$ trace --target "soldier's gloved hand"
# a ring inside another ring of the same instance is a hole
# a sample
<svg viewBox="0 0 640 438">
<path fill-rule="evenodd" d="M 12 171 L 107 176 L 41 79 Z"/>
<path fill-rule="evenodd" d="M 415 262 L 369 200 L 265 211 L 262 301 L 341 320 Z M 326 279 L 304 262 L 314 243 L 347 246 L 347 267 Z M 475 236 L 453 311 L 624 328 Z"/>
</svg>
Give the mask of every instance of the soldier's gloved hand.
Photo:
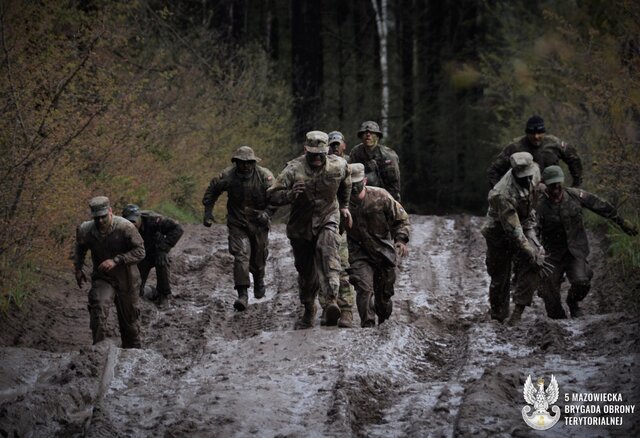
<svg viewBox="0 0 640 438">
<path fill-rule="evenodd" d="M 627 219 L 624 219 L 620 225 L 619 225 L 622 230 L 628 235 L 632 236 L 636 236 L 638 233 L 638 227 Z"/>
<path fill-rule="evenodd" d="M 214 218 L 213 215 L 210 211 L 206 212 L 205 212 L 203 220 L 203 225 L 207 227 L 211 227 L 214 222 Z"/>
<path fill-rule="evenodd" d="M 171 249 L 171 245 L 167 244 L 166 237 L 160 232 L 156 232 L 154 238 L 155 236 L 155 244 L 157 251 L 162 252 L 167 252 Z"/>
<path fill-rule="evenodd" d="M 305 192 L 306 188 L 306 185 L 304 181 L 300 180 L 299 180 L 294 183 L 294 184 L 290 192 L 290 198 L 291 200 L 295 199 L 300 195 Z"/>
<path fill-rule="evenodd" d="M 76 281 L 79 288 L 82 288 L 82 284 L 86 281 L 87 281 L 87 278 L 82 269 L 76 269 L 75 274 Z"/>
<path fill-rule="evenodd" d="M 401 241 L 396 241 L 395 244 L 395 249 L 397 254 L 401 257 L 405 257 L 409 254 L 409 250 L 407 244 Z"/>
<path fill-rule="evenodd" d="M 365 165 L 365 172 L 376 172 L 378 168 L 377 163 L 374 159 L 372 159 L 363 164 Z"/>
<path fill-rule="evenodd" d="M 268 225 L 270 221 L 270 217 L 268 213 L 266 211 L 262 210 L 263 211 L 258 211 L 256 217 L 256 223 L 261 226 L 266 226 Z"/>
<path fill-rule="evenodd" d="M 169 263 L 169 258 L 167 253 L 165 252 L 158 252 L 156 255 L 155 259 L 155 263 L 156 267 L 160 267 L 167 266 Z"/>
</svg>

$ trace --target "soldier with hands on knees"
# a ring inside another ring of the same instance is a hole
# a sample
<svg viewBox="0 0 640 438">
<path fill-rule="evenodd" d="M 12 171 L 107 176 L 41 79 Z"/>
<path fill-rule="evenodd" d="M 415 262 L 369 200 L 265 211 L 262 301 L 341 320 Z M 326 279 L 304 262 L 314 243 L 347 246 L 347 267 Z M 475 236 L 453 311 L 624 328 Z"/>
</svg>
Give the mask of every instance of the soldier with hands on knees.
<svg viewBox="0 0 640 438">
<path fill-rule="evenodd" d="M 210 227 L 214 221 L 212 210 L 215 203 L 221 194 L 226 191 L 228 195 L 227 208 L 228 245 L 229 251 L 234 258 L 233 277 L 238 296 L 234 303 L 234 308 L 239 311 L 244 311 L 248 305 L 248 289 L 250 285 L 250 273 L 253 277 L 255 298 L 260 299 L 266 295 L 264 280 L 266 262 L 268 255 L 268 236 L 271 217 L 276 209 L 267 205 L 267 190 L 273 183 L 273 175 L 270 170 L 257 164 L 260 160 L 250 146 L 241 146 L 234 153 L 231 159 L 233 165 L 226 168 L 216 177 L 212 179 L 203 197 L 204 213 L 203 225 Z"/>
<path fill-rule="evenodd" d="M 168 253 L 177 243 L 183 234 L 183 227 L 174 220 L 149 210 L 141 210 L 137 204 L 129 204 L 123 209 L 122 216 L 135 225 L 143 239 L 145 247 L 145 258 L 137 264 L 141 275 L 140 296 L 146 296 L 156 301 L 160 307 L 165 307 L 172 292 L 170 282 L 170 261 Z M 157 285 L 155 289 L 151 287 L 146 287 L 150 292 L 145 295 L 145 285 L 150 272 L 154 267 L 156 271 Z"/>
<path fill-rule="evenodd" d="M 106 327 L 110 304 L 115 302 L 123 348 L 141 348 L 139 318 L 138 295 L 140 280 L 137 264 L 145 258 L 144 242 L 133 224 L 122 217 L 114 216 L 108 197 L 100 196 L 91 199 L 89 203 L 93 220 L 84 222 L 77 228 L 74 255 L 75 277 L 80 288 L 87 279 L 83 271 L 84 262 L 87 251 L 91 251 L 93 270 L 91 277 L 91 288 L 88 295 L 91 331 L 94 345 L 106 338 Z"/>
</svg>

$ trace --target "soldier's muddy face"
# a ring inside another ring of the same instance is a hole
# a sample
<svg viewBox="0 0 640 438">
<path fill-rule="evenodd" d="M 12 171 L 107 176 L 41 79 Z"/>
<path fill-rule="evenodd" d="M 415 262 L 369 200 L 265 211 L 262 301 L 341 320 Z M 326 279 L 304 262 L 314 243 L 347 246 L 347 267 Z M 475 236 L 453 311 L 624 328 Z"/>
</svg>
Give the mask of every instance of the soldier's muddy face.
<svg viewBox="0 0 640 438">
<path fill-rule="evenodd" d="M 326 154 L 322 153 L 316 153 L 306 152 L 305 155 L 307 162 L 310 166 L 315 168 L 320 167 L 324 165 L 326 161 Z"/>
<path fill-rule="evenodd" d="M 563 189 L 562 191 L 563 187 L 562 183 L 554 183 L 547 185 L 547 192 L 552 200 L 559 201 L 562 197 Z"/>
<path fill-rule="evenodd" d="M 515 177 L 517 184 L 524 188 L 531 188 L 532 184 L 532 181 L 533 177 L 531 176 L 525 176 L 523 177 Z"/>
<path fill-rule="evenodd" d="M 533 146 L 537 147 L 541 146 L 543 139 L 544 141 L 545 133 L 526 133 L 527 137 L 529 141 Z"/>
<path fill-rule="evenodd" d="M 361 193 L 364 188 L 364 181 L 358 181 L 360 182 L 352 183 L 352 187 L 351 196 L 356 197 Z"/>
<path fill-rule="evenodd" d="M 376 145 L 378 141 L 378 135 L 369 131 L 364 131 L 366 132 L 362 133 L 361 139 L 362 139 L 364 145 L 368 147 L 372 147 Z"/>
<path fill-rule="evenodd" d="M 256 162 L 252 161 L 236 160 L 236 164 L 237 170 L 239 173 L 246 174 L 253 172 L 252 171 L 255 167 Z"/>
<path fill-rule="evenodd" d="M 104 233 L 108 231 L 112 221 L 112 215 L 111 210 L 108 214 L 100 216 L 97 216 L 93 218 L 97 229 L 102 233 Z"/>
</svg>

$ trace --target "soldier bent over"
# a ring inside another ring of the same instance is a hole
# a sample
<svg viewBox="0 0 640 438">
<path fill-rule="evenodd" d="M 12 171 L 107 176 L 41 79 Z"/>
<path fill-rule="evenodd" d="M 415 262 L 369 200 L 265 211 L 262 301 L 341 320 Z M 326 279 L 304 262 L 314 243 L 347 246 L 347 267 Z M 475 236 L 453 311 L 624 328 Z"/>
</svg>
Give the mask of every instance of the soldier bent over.
<svg viewBox="0 0 640 438">
<path fill-rule="evenodd" d="M 87 279 L 82 269 L 87 251 L 91 251 L 93 270 L 91 277 L 91 288 L 88 294 L 91 330 L 94 345 L 104 339 L 110 303 L 115 301 L 122 343 L 123 348 L 141 348 L 139 321 L 138 294 L 140 279 L 136 264 L 145 258 L 144 242 L 133 224 L 124 218 L 113 215 L 108 198 L 100 196 L 91 199 L 90 204 L 93 221 L 83 222 L 77 229 L 74 255 L 75 275 L 79 288 Z"/>
</svg>

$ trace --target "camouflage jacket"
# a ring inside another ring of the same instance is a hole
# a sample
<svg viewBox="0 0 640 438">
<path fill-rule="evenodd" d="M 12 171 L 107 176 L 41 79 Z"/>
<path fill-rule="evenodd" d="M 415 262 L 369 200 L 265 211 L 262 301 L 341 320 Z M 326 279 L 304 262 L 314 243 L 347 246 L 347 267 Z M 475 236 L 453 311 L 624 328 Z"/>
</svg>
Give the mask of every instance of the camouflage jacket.
<svg viewBox="0 0 640 438">
<path fill-rule="evenodd" d="M 353 226 L 347 232 L 350 261 L 367 260 L 387 265 L 395 265 L 396 255 L 394 243 L 400 241 L 405 243 L 409 241 L 411 228 L 408 215 L 400 204 L 385 189 L 366 186 L 366 194 L 363 200 L 351 198 L 350 209 L 353 220 Z"/>
<path fill-rule="evenodd" d="M 120 290 L 133 292 L 139 282 L 139 274 L 136 264 L 145 258 L 144 242 L 136 228 L 130 221 L 118 216 L 113 216 L 113 221 L 109 232 L 103 236 L 97 229 L 93 220 L 84 222 L 77 228 L 74 255 L 74 265 L 76 269 L 82 269 L 87 251 L 91 251 L 93 267 L 92 279 L 104 279 Z M 109 272 L 98 272 L 98 267 L 104 260 L 113 259 L 118 265 Z"/>
<path fill-rule="evenodd" d="M 509 159 L 512 154 L 518 152 L 528 152 L 532 155 L 535 162 L 538 163 L 541 172 L 547 167 L 551 165 L 557 165 L 559 160 L 563 160 L 567 165 L 572 176 L 572 182 L 574 187 L 580 186 L 582 182 L 582 162 L 575 148 L 556 137 L 551 135 L 545 135 L 543 142 L 539 147 L 532 146 L 525 134 L 525 136 L 515 139 L 500 152 L 487 171 L 488 179 L 491 187 L 493 187 L 511 167 Z"/>
<path fill-rule="evenodd" d="M 268 208 L 267 190 L 273 183 L 274 179 L 271 171 L 266 168 L 256 165 L 254 170 L 249 176 L 243 176 L 236 172 L 236 166 L 232 165 L 223 170 L 218 177 L 212 179 L 206 191 L 202 202 L 206 211 L 210 212 L 218 198 L 225 190 L 228 194 L 227 209 L 228 213 L 227 220 L 227 225 L 245 228 L 250 224 L 255 227 L 260 227 L 256 222 L 255 211 L 267 210 L 270 216 L 274 213 L 275 208 Z M 268 224 L 262 226 L 268 227 Z"/>
<path fill-rule="evenodd" d="M 532 256 L 535 251 L 527 237 L 537 241 L 534 237 L 536 229 L 535 207 L 538 197 L 535 188 L 540 181 L 539 172 L 535 175 L 529 188 L 523 188 L 516 181 L 510 169 L 493 188 L 489 193 L 488 198 L 489 207 L 487 214 L 487 219 L 482 229 L 482 233 L 488 241 L 496 245 L 504 246 L 512 244 Z"/>
<path fill-rule="evenodd" d="M 172 248 L 176 245 L 183 233 L 183 227 L 177 222 L 152 211 L 141 211 L 141 225 L 138 230 L 143 238 L 145 247 L 146 258 L 152 258 L 159 252 L 167 253 Z"/>
<path fill-rule="evenodd" d="M 348 204 L 351 190 L 351 179 L 349 170 L 345 160 L 335 155 L 327 155 L 325 165 L 319 169 L 314 169 L 309 166 L 304 155 L 289 162 L 268 191 L 270 202 L 276 205 L 291 204 L 291 210 L 286 232 L 289 238 L 312 240 L 323 227 L 333 227 L 337 232 L 340 219 L 339 209 L 348 208 Z M 305 181 L 306 191 L 295 198 L 292 197 L 292 188 L 296 181 Z"/>
<path fill-rule="evenodd" d="M 580 189 L 570 188 L 565 187 L 561 201 L 557 204 L 547 197 L 541 197 L 537 207 L 537 218 L 543 245 L 548 253 L 563 253 L 567 250 L 576 258 L 583 259 L 587 257 L 589 253 L 588 241 L 583 221 L 583 208 L 586 208 L 598 214 L 619 224 L 623 222 L 614 206 L 593 194 Z"/>
<path fill-rule="evenodd" d="M 362 143 L 354 147 L 349 155 L 349 163 L 362 163 L 365 167 L 365 175 L 367 179 L 367 186 L 381 187 L 385 189 L 398 201 L 400 201 L 400 181 L 399 158 L 395 151 L 388 147 L 378 144 L 371 151 Z"/>
</svg>

